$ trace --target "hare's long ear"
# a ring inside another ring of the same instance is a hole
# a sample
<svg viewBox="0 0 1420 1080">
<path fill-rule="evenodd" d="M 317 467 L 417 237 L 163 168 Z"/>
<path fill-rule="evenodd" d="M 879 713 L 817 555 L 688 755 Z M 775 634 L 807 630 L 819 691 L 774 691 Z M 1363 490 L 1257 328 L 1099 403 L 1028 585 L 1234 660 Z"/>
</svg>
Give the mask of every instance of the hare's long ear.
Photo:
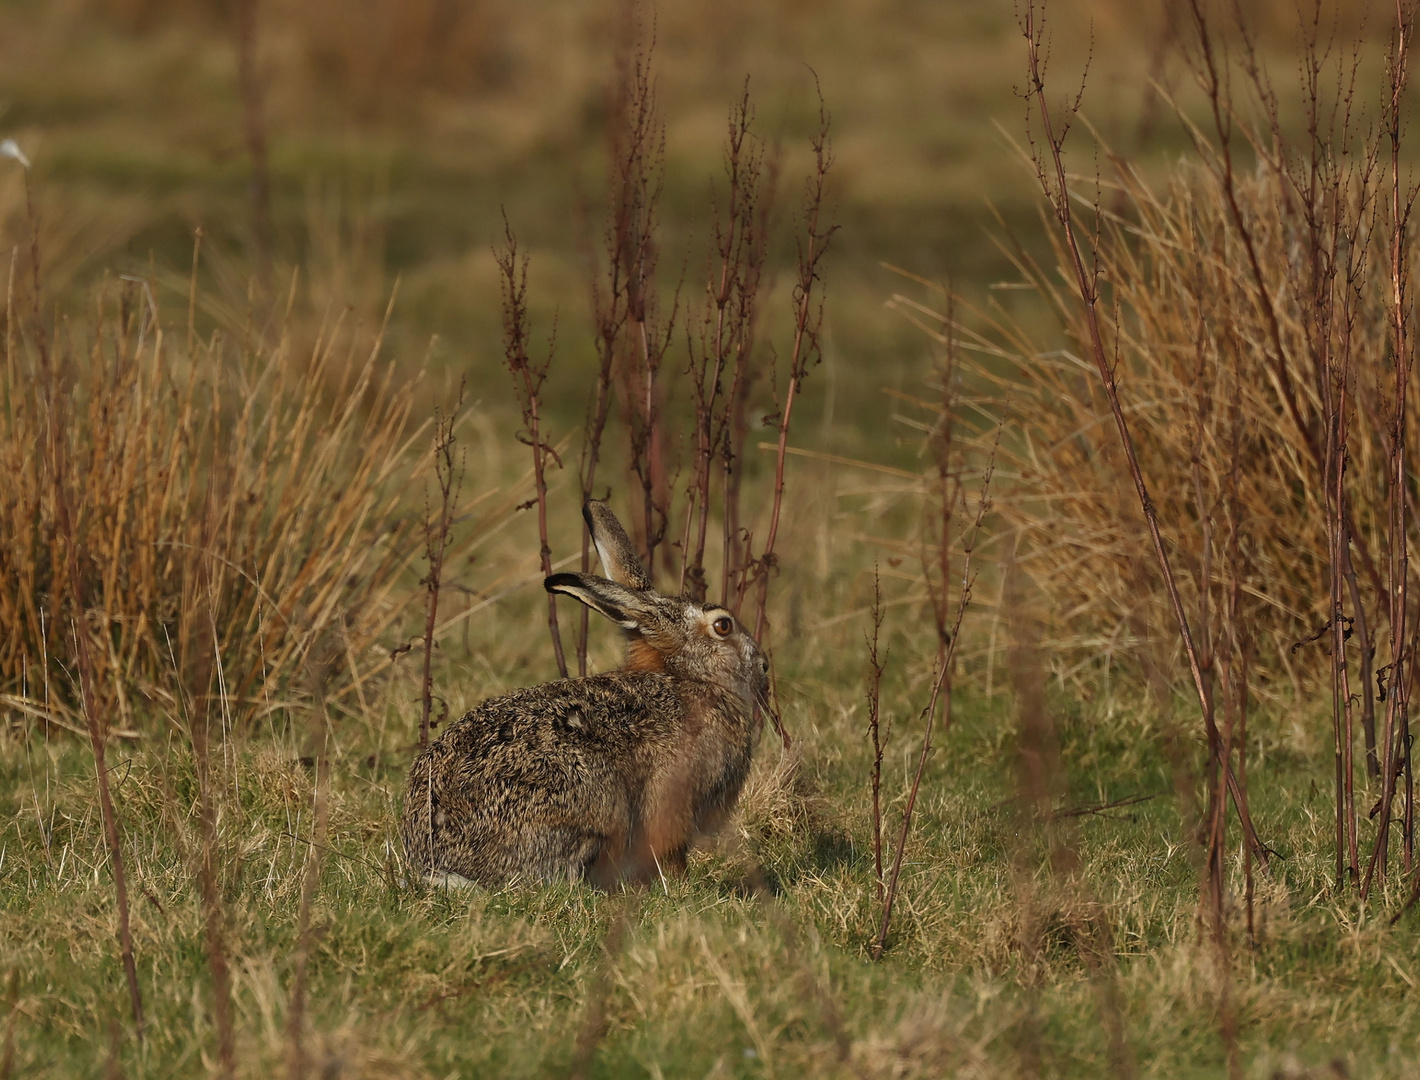
<svg viewBox="0 0 1420 1080">
<path fill-rule="evenodd" d="M 649 612 L 642 598 L 635 592 L 615 582 L 599 577 L 577 573 L 559 573 L 546 578 L 543 585 L 548 592 L 564 594 L 575 598 L 629 631 L 643 630 Z"/>
<path fill-rule="evenodd" d="M 605 573 L 611 580 L 633 590 L 647 590 L 652 585 L 627 534 L 606 503 L 598 500 L 589 500 L 585 503 L 583 513 Z"/>
</svg>

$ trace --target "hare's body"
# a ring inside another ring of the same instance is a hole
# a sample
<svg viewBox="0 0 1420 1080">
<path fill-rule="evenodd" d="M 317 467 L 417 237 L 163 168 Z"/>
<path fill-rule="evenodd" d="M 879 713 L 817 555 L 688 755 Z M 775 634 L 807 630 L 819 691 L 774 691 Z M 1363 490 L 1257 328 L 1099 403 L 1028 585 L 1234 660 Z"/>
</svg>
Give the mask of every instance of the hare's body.
<svg viewBox="0 0 1420 1080">
<path fill-rule="evenodd" d="M 618 672 L 533 687 L 484 702 L 450 727 L 413 766 L 406 795 L 404 841 L 411 860 L 429 875 L 453 874 L 489 886 L 520 876 L 546 880 L 589 879 L 606 887 L 622 876 L 644 878 L 682 866 L 688 846 L 700 832 L 710 831 L 739 794 L 751 758 L 752 710 L 710 683 L 698 683 L 655 672 Z"/>
<path fill-rule="evenodd" d="M 722 608 L 658 595 L 650 588 L 620 527 L 600 503 L 587 510 L 603 563 L 618 582 L 582 575 L 557 575 L 547 580 L 548 589 L 576 596 L 627 629 L 631 669 L 535 686 L 484 702 L 454 723 L 414 761 L 406 793 L 402 835 L 412 865 L 432 880 L 465 880 L 493 887 L 517 879 L 582 880 L 609 888 L 620 879 L 647 880 L 681 869 L 695 837 L 713 831 L 733 807 L 748 771 L 753 744 L 754 708 L 765 699 L 767 666 L 757 646 Z"/>
</svg>

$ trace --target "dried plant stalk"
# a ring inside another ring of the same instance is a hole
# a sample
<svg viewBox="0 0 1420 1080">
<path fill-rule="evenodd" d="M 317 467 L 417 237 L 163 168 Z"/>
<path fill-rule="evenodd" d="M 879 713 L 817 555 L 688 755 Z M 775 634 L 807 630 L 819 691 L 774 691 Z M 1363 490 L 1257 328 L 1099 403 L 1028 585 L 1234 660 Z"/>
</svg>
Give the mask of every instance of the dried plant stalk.
<svg viewBox="0 0 1420 1080">
<path fill-rule="evenodd" d="M 783 502 L 785 464 L 794 406 L 807 373 L 822 360 L 820 334 L 823 313 L 822 282 L 823 261 L 838 225 L 830 223 L 827 201 L 827 181 L 833 162 L 829 115 L 816 79 L 819 96 L 819 126 L 813 138 L 814 168 L 806 181 L 802 217 L 802 233 L 798 238 L 797 276 L 793 295 L 794 327 L 783 396 L 778 405 L 773 497 L 765 540 L 758 554 L 746 559 L 746 572 L 735 607 L 738 611 L 752 582 L 756 590 L 755 638 L 763 642 L 766 628 L 769 581 L 777 566 L 776 546 Z M 787 746 L 787 736 L 775 715 L 775 726 Z"/>
<path fill-rule="evenodd" d="M 546 357 L 541 364 L 531 360 L 528 348 L 530 330 L 527 305 L 527 257 L 519 258 L 516 238 L 505 219 L 505 247 L 497 257 L 502 282 L 505 361 L 513 380 L 522 415 L 523 427 L 517 438 L 532 451 L 535 494 L 533 502 L 537 507 L 541 569 L 545 578 L 553 573 L 547 521 L 547 489 L 546 472 L 549 460 L 561 468 L 562 462 L 542 432 L 541 391 L 551 365 L 554 351 L 551 343 Z M 558 620 L 555 594 L 547 592 L 548 628 L 560 677 L 567 678 L 568 670 Z"/>
<path fill-rule="evenodd" d="M 867 727 L 873 753 L 870 776 L 871 796 L 871 814 L 875 875 L 875 897 L 878 904 L 883 905 L 885 887 L 882 851 L 882 818 L 880 794 L 883 756 L 891 730 L 880 727 L 881 683 L 887 659 L 879 650 L 883 613 L 880 578 L 875 564 L 871 636 L 867 639 L 868 649 Z"/>
<path fill-rule="evenodd" d="M 695 437 L 693 467 L 687 491 L 682 549 L 682 592 L 703 602 L 708 590 L 705 565 L 716 458 L 721 464 L 723 517 L 725 522 L 722 604 L 741 566 L 737 557 L 738 488 L 733 482 L 738 457 L 742 456 L 745 431 L 741 418 L 759 358 L 754 348 L 758 306 L 767 248 L 766 214 L 774 193 L 764 178 L 764 150 L 752 132 L 753 111 L 747 81 L 740 99 L 731 111 L 725 148 L 726 191 L 723 208 L 717 204 L 705 306 L 696 335 L 688 335 L 690 388 Z"/>
<path fill-rule="evenodd" d="M 1389 515 L 1387 521 L 1390 642 L 1389 688 L 1386 696 L 1381 793 L 1376 837 L 1361 885 L 1361 898 L 1367 898 L 1374 878 L 1386 875 L 1394 797 L 1402 775 L 1405 781 L 1402 823 L 1402 859 L 1405 873 L 1412 871 L 1414 834 L 1413 781 L 1410 763 L 1408 653 L 1414 646 L 1407 633 L 1409 615 L 1408 542 L 1409 505 L 1406 471 L 1408 433 L 1407 406 L 1411 365 L 1409 269 L 1412 256 L 1407 234 L 1418 191 L 1404 182 L 1399 169 L 1402 133 L 1401 104 L 1407 80 L 1409 45 L 1414 28 L 1413 11 L 1397 0 L 1397 25 L 1389 67 L 1390 93 L 1385 112 L 1385 131 L 1389 149 L 1387 297 L 1394 370 L 1386 476 Z"/>
<path fill-rule="evenodd" d="M 1078 95 L 1068 112 L 1062 127 L 1057 131 L 1046 96 L 1042 58 L 1043 32 L 1036 3 L 1027 2 L 1022 18 L 1022 31 L 1026 44 L 1030 91 L 1045 142 L 1045 150 L 1035 155 L 1037 174 L 1060 228 L 1060 236 L 1085 324 L 1085 341 L 1111 413 L 1136 498 L 1145 518 L 1146 526 L 1168 599 L 1168 605 L 1184 649 L 1203 720 L 1213 767 L 1220 771 L 1233 799 L 1256 857 L 1265 865 L 1268 853 L 1254 835 L 1245 799 L 1238 787 L 1216 723 L 1212 689 L 1187 616 L 1171 560 L 1160 529 L 1157 512 L 1141 468 L 1137 449 L 1122 405 L 1116 379 L 1116 366 L 1107 352 L 1097 310 L 1099 299 L 1097 268 L 1088 267 L 1076 232 L 1063 156 L 1064 141 L 1081 100 Z M 1210 808 L 1221 798 L 1219 785 L 1210 786 Z M 1210 862 L 1221 864 L 1221 850 L 1210 852 Z M 1220 821 L 1221 809 L 1212 810 L 1209 821 Z M 1220 891 L 1221 882 L 1214 882 L 1212 889 Z"/>
<path fill-rule="evenodd" d="M 33 288 L 32 331 L 38 379 L 31 401 L 43 436 L 26 448 L 28 458 L 37 459 L 31 474 L 36 498 L 46 497 L 54 515 L 50 554 L 62 553 L 67 588 L 53 596 L 56 608 L 68 608 L 71 650 L 79 672 L 80 706 L 94 759 L 97 792 L 115 892 L 120 950 L 137 1041 L 144 1040 L 145 1020 L 133 949 L 126 874 L 119 824 L 109 784 L 106 757 L 107 731 L 96 696 L 96 676 L 88 623 L 89 598 L 80 568 L 84 554 L 84 523 L 79 516 L 84 503 L 74 492 L 79 483 L 67 440 L 72 414 L 73 384 L 67 364 L 54 362 L 41 316 L 41 258 L 38 217 L 34 207 L 30 172 L 26 165 L 25 188 L 30 229 Z M 7 311 L 7 322 L 18 315 L 12 308 Z M 36 614 L 32 597 L 27 605 L 32 616 Z M 7 371 L 13 374 L 13 366 L 7 362 Z"/>
<path fill-rule="evenodd" d="M 421 581 L 425 591 L 426 605 L 422 647 L 421 703 L 419 745 L 421 749 L 428 745 L 430 729 L 437 722 L 430 720 L 434 697 L 432 664 L 440 594 L 443 583 L 445 558 L 451 541 L 451 530 L 457 509 L 464 473 L 462 456 L 455 456 L 456 437 L 455 429 L 463 402 L 464 386 L 461 382 L 452 410 L 446 414 L 436 410 L 433 444 L 433 462 L 438 495 L 437 508 L 426 498 L 424 521 L 424 549 L 427 571 Z"/>
<path fill-rule="evenodd" d="M 938 701 L 944 698 L 944 727 L 950 727 L 952 674 L 963 619 L 971 600 L 976 578 L 973 557 L 986 517 L 991 508 L 990 487 L 995 465 L 996 449 L 994 445 L 982 473 L 975 518 L 962 538 L 962 562 L 953 621 L 949 631 L 947 648 L 937 663 L 928 703 L 923 713 L 924 729 L 916 767 L 907 800 L 882 903 L 879 927 L 870 950 L 874 958 L 880 958 L 886 949 L 891 917 L 914 809 L 926 763 L 932 749 Z M 997 427 L 998 444 L 1002 428 Z"/>
</svg>

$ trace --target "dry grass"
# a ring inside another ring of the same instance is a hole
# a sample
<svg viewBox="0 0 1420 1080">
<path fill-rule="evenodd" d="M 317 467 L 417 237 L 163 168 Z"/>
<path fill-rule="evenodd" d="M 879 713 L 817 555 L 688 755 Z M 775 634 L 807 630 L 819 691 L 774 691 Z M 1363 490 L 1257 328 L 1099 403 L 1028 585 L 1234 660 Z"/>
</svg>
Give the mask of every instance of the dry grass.
<svg viewBox="0 0 1420 1080">
<path fill-rule="evenodd" d="M 1369 255 L 1355 283 L 1355 321 L 1318 326 L 1292 181 L 1264 164 L 1237 181 L 1242 214 L 1259 250 L 1263 279 L 1255 279 L 1217 174 L 1202 162 L 1183 162 L 1164 189 L 1157 189 L 1126 164 L 1104 188 L 1102 225 L 1094 250 L 1104 293 L 1099 310 L 1108 352 L 1115 358 L 1129 423 L 1164 531 L 1186 577 L 1190 610 L 1196 609 L 1209 532 L 1201 522 L 1219 515 L 1234 479 L 1248 529 L 1242 620 L 1262 646 L 1259 692 L 1276 702 L 1326 667 L 1290 647 L 1329 620 L 1327 512 L 1318 462 L 1307 443 L 1323 430 L 1321 354 L 1349 351 L 1359 406 L 1346 470 L 1357 547 L 1372 563 L 1363 585 L 1371 596 L 1386 526 L 1387 405 L 1381 400 L 1389 366 L 1386 237 L 1373 232 L 1369 219 L 1380 179 L 1348 172 L 1348 202 L 1326 209 Z M 976 406 L 1009 416 L 1003 453 L 1014 485 L 998 507 L 1007 526 L 1020 540 L 1019 565 L 1042 591 L 1057 622 L 1050 642 L 1068 669 L 1087 659 L 1092 670 L 1125 661 L 1148 641 L 1144 629 L 1170 625 L 1167 598 L 1156 588 L 1138 507 L 1091 362 L 1082 353 L 1087 336 L 1078 299 L 1064 284 L 1065 250 L 1055 248 L 1056 263 L 1037 262 L 1015 248 L 1022 286 L 1042 298 L 1059 321 L 1060 346 L 1044 343 L 1028 324 L 998 310 L 962 318 L 955 331 L 980 357 L 985 386 Z M 1279 369 L 1295 388 L 1300 424 L 1279 389 Z M 1281 329 L 1282 357 L 1277 365 L 1266 312 L 1272 310 Z M 901 297 L 901 306 L 940 326 L 941 316 Z M 1215 609 L 1227 582 L 1218 575 L 1211 582 Z M 1349 284 L 1339 275 L 1324 285 L 1339 295 Z M 1152 642 L 1168 651 L 1169 634 L 1160 632 Z M 1199 465 L 1200 487 L 1189 464 Z"/>
<path fill-rule="evenodd" d="M 118 280 L 97 295 L 89 322 L 65 322 L 40 337 L 19 330 L 24 320 L 13 308 L 3 366 L 0 465 L 10 479 L 0 497 L 0 530 L 8 538 L 0 554 L 0 678 L 10 706 L 61 726 L 78 728 L 70 672 L 76 628 L 89 635 L 102 709 L 131 736 L 156 708 L 175 709 L 177 687 L 216 631 L 219 677 L 232 722 L 267 713 L 321 685 L 341 707 L 356 708 L 398 641 L 400 616 L 415 593 L 408 570 L 417 550 L 417 483 L 427 453 L 421 426 L 410 417 L 419 383 L 396 379 L 378 341 L 357 352 L 357 329 L 336 318 L 326 324 L 309 352 L 299 352 L 280 317 L 239 337 L 163 326 L 150 280 Z M 68 415 L 66 499 L 76 509 L 82 592 L 69 580 L 43 435 L 51 407 L 40 370 L 41 350 L 50 350 Z M 461 511 L 477 515 L 463 533 L 465 547 L 512 508 L 486 488 Z M 74 610 L 75 595 L 85 596 L 85 611 Z"/>
</svg>

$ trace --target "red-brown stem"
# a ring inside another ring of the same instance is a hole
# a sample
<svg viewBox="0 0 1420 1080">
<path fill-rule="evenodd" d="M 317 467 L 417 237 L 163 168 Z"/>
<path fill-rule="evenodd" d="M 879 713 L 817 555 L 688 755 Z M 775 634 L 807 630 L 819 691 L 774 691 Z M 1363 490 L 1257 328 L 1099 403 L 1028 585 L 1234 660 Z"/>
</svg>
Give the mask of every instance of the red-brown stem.
<svg viewBox="0 0 1420 1080">
<path fill-rule="evenodd" d="M 641 513 L 631 522 L 643 541 L 647 573 L 655 577 L 657 549 L 664 539 L 669 519 L 669 492 L 658 372 L 673 333 L 679 293 L 663 326 L 659 323 L 655 276 L 658 257 L 656 213 L 664 178 L 664 128 L 657 115 L 651 66 L 655 35 L 643 41 L 633 5 L 625 7 L 616 59 L 618 72 L 609 127 L 612 155 L 611 223 L 608 232 L 608 293 L 604 298 L 594 281 L 593 296 L 602 362 L 608 363 L 624 413 L 628 432 L 630 475 L 641 491 Z M 591 557 L 584 533 L 584 551 Z"/>
<path fill-rule="evenodd" d="M 309 958 L 314 937 L 311 926 L 311 911 L 319 883 L 321 855 L 327 830 L 327 795 L 329 782 L 328 729 L 323 700 L 320 705 L 321 742 L 316 762 L 316 775 L 313 796 L 313 818 L 312 837 L 306 859 L 298 917 L 297 951 L 287 1021 L 288 1050 L 287 1069 L 289 1080 L 306 1080 L 307 1063 L 304 1037 Z"/>
<path fill-rule="evenodd" d="M 872 958 L 879 959 L 885 950 L 906 842 L 923 772 L 931 749 L 937 703 L 945 684 L 955 650 L 954 643 L 949 647 L 946 659 L 938 664 L 924 718 L 926 722 L 916 769 L 903 817 L 897 845 L 889 873 L 878 932 L 871 948 Z"/>
<path fill-rule="evenodd" d="M 767 197 L 760 182 L 764 154 L 751 134 L 753 115 L 747 80 L 741 98 L 731 112 L 725 149 L 728 189 L 725 211 L 716 217 L 712 272 L 707 287 L 707 308 L 700 327 L 698 349 L 694 337 L 689 338 L 691 389 L 695 412 L 696 454 L 688 494 L 683 550 L 682 589 L 695 599 L 703 600 L 707 591 L 704 563 L 708 532 L 713 463 L 717 454 L 723 457 L 725 517 L 732 517 L 727 501 L 738 492 L 730 483 L 737 405 L 743 404 L 741 391 L 751 360 L 758 296 L 768 237 L 757 208 Z M 732 372 L 730 389 L 726 394 L 723 380 L 727 370 Z M 727 571 L 723 588 L 729 588 Z"/>
<path fill-rule="evenodd" d="M 749 566 L 748 537 L 742 528 L 741 495 L 746 446 L 750 428 L 749 413 L 750 396 L 755 379 L 762 374 L 760 366 L 767 366 L 772 377 L 772 366 L 752 362 L 753 321 L 751 317 L 747 346 L 736 352 L 733 378 L 725 402 L 726 424 L 722 440 L 723 525 L 722 580 L 720 603 L 727 606 L 733 603 L 738 614 L 744 594 Z M 757 234 L 755 282 L 751 295 L 757 295 L 761 288 L 770 293 L 774 290 L 762 281 L 767 241 L 773 215 L 782 158 L 777 144 L 767 163 L 768 175 L 756 208 L 755 230 Z"/>
<path fill-rule="evenodd" d="M 1242 463 L 1242 438 L 1244 425 L 1240 392 L 1240 351 L 1231 348 L 1233 378 L 1229 420 L 1229 463 L 1224 502 L 1227 530 L 1225 553 L 1227 580 L 1226 602 L 1222 605 L 1224 646 L 1221 673 L 1229 733 L 1236 732 L 1236 739 L 1230 738 L 1225 749 L 1230 755 L 1235 744 L 1238 758 L 1237 779 L 1239 790 L 1246 801 L 1247 783 L 1247 729 L 1251 640 L 1241 616 L 1246 565 L 1241 542 L 1246 505 L 1239 492 Z M 1253 852 L 1250 845 L 1243 844 L 1243 859 L 1245 915 L 1249 942 L 1255 944 Z"/>
<path fill-rule="evenodd" d="M 879 646 L 883 616 L 880 577 L 875 564 L 874 581 L 874 598 L 872 608 L 872 633 L 868 641 L 868 655 L 869 663 L 867 700 L 868 710 L 868 730 L 873 752 L 871 772 L 872 825 L 875 874 L 876 900 L 880 906 L 884 901 L 884 879 L 882 853 L 882 818 L 880 797 L 881 777 L 886 733 L 880 730 L 880 698 L 881 682 L 885 667 L 885 658 L 880 655 Z"/>
<path fill-rule="evenodd" d="M 1376 739 L 1373 666 L 1375 649 L 1354 569 L 1348 552 L 1343 552 L 1345 560 L 1343 567 L 1347 588 L 1355 618 L 1361 669 L 1361 680 L 1362 726 L 1366 749 L 1366 769 L 1369 776 L 1376 778 L 1381 773 Z"/>
<path fill-rule="evenodd" d="M 819 335 L 822 318 L 822 299 L 815 305 L 815 284 L 821 282 L 821 265 L 837 225 L 824 225 L 827 177 L 833 161 L 829 140 L 829 117 L 820 92 L 820 124 L 811 144 L 815 154 L 815 168 L 808 178 L 804 210 L 804 234 L 799 243 L 798 276 L 794 292 L 795 326 L 788 367 L 788 381 L 779 417 L 775 464 L 774 492 L 768 529 L 762 551 L 755 560 L 755 576 L 757 584 L 757 606 L 754 637 L 762 642 L 766 626 L 769 580 L 776 566 L 776 544 L 782 508 L 788 440 L 794 405 L 806 374 L 821 358 Z M 776 727 L 787 746 L 787 736 L 775 716 Z"/>
<path fill-rule="evenodd" d="M 1397 693 L 1396 712 L 1399 718 L 1398 749 L 1403 756 L 1405 787 L 1402 845 L 1403 869 L 1407 874 L 1413 870 L 1414 840 L 1414 794 L 1408 708 L 1410 689 L 1405 663 L 1409 587 L 1408 568 L 1408 542 L 1405 529 L 1408 510 L 1406 447 L 1407 430 L 1406 407 L 1412 358 L 1410 354 L 1407 246 L 1408 226 L 1416 195 L 1412 189 L 1403 194 L 1399 168 L 1401 141 L 1401 103 L 1408 75 L 1408 44 L 1413 29 L 1414 9 L 1406 6 L 1405 0 L 1396 0 L 1397 42 L 1390 106 L 1389 138 L 1391 151 L 1391 268 L 1394 329 L 1396 399 L 1395 432 L 1392 445 L 1395 503 L 1391 544 L 1393 594 L 1399 621 L 1393 652 Z"/>
<path fill-rule="evenodd" d="M 928 705 L 923 716 L 925 724 L 919 756 L 887 882 L 878 933 L 870 951 L 875 960 L 884 952 L 913 813 L 926 763 L 931 752 L 937 703 L 945 689 L 944 727 L 949 727 L 951 719 L 951 673 L 965 611 L 970 604 L 975 578 L 972 569 L 972 556 L 990 506 L 989 491 L 1002 429 L 998 426 L 996 440 L 983 471 L 976 516 L 969 535 L 964 544 L 960 585 L 954 619 L 945 653 L 938 663 Z"/>
<path fill-rule="evenodd" d="M 42 391 L 48 413 L 48 455 L 55 500 L 56 528 L 66 545 L 66 563 L 74 614 L 72 624 L 83 711 L 94 759 L 102 822 L 109 851 L 118 917 L 118 939 L 138 1042 L 144 1039 L 145 1020 L 133 949 L 125 868 L 119 826 L 108 780 L 105 726 L 99 717 L 87 622 L 87 603 L 81 570 L 81 526 L 69 501 L 66 443 L 68 431 L 66 402 L 52 366 L 41 317 L 39 224 L 33 201 L 29 169 L 25 172 L 27 213 L 29 217 L 34 288 L 34 328 Z"/>
<path fill-rule="evenodd" d="M 1395 362 L 1394 403 L 1388 467 L 1390 574 L 1391 672 L 1383 744 L 1382 791 L 1376 838 L 1361 886 L 1361 898 L 1366 900 L 1374 877 L 1386 875 L 1389 838 L 1400 753 L 1409 763 L 1409 747 L 1398 745 L 1399 740 L 1408 740 L 1408 681 L 1406 675 L 1406 627 L 1408 612 L 1408 587 L 1406 453 L 1406 404 L 1410 364 L 1408 332 L 1406 253 L 1405 240 L 1414 194 L 1403 195 L 1399 167 L 1401 132 L 1401 103 L 1407 76 L 1408 47 L 1412 26 L 1411 14 L 1396 0 L 1397 36 L 1391 59 L 1391 94 L 1385 111 L 1391 151 L 1390 224 L 1391 328 Z M 1406 871 L 1410 869 L 1413 846 L 1413 806 L 1407 790 L 1403 847 Z"/>
<path fill-rule="evenodd" d="M 1197 576 L 1199 661 L 1209 690 L 1207 719 L 1214 722 L 1216 706 L 1212 695 L 1217 653 L 1211 618 L 1214 550 L 1213 537 L 1213 507 L 1204 492 L 1202 476 L 1202 447 L 1209 417 L 1213 408 L 1212 393 L 1216 372 L 1208 372 L 1203 324 L 1200 320 L 1196 345 L 1198 365 L 1194 378 L 1195 406 L 1195 431 L 1190 457 L 1190 471 L 1201 531 L 1201 548 Z M 1221 914 L 1224 894 L 1224 869 L 1227 801 L 1220 780 L 1222 768 L 1230 761 L 1232 704 L 1227 696 L 1228 684 L 1225 669 L 1224 694 L 1225 729 L 1218 746 L 1219 752 L 1210 758 L 1208 769 L 1209 821 L 1206 854 L 1207 878 L 1207 908 L 1212 917 L 1215 934 L 1222 934 Z M 1219 936 L 1218 944 L 1221 949 L 1226 945 Z"/>
<path fill-rule="evenodd" d="M 1335 866 L 1337 890 L 1345 888 L 1348 865 L 1354 880 L 1359 876 L 1355 855 L 1354 799 L 1351 784 L 1351 750 L 1353 721 L 1345 644 L 1349 634 L 1343 610 L 1344 565 L 1347 540 L 1345 529 L 1345 469 L 1347 453 L 1347 382 L 1346 357 L 1333 361 L 1329 349 L 1330 329 L 1323 327 L 1317 329 L 1318 350 L 1323 356 L 1323 397 L 1326 425 L 1326 439 L 1324 452 L 1328 539 L 1329 615 L 1331 630 L 1331 675 L 1335 794 Z M 1320 286 L 1312 288 L 1315 297 Z"/>
<path fill-rule="evenodd" d="M 1219 142 L 1218 154 L 1222 164 L 1207 154 L 1204 159 L 1219 181 L 1234 226 L 1243 243 L 1252 280 L 1257 290 L 1259 308 L 1267 327 L 1273 353 L 1269 357 L 1272 373 L 1284 406 L 1325 484 L 1326 467 L 1325 451 L 1313 426 L 1307 422 L 1287 363 L 1280 325 L 1271 291 L 1264 276 L 1254 235 L 1243 214 L 1239 199 L 1231 143 L 1231 112 L 1226 100 L 1208 22 L 1199 0 L 1188 0 L 1193 23 L 1197 33 L 1202 64 L 1195 72 L 1208 100 Z M 1384 591 L 1378 569 L 1363 536 L 1353 526 L 1349 510 L 1343 506 L 1343 521 L 1348 536 L 1360 556 L 1363 569 L 1377 594 Z M 1251 69 L 1258 93 L 1266 101 L 1269 97 L 1259 70 L 1253 61 Z"/>
<path fill-rule="evenodd" d="M 611 376 L 611 361 L 614 354 L 609 348 L 603 355 L 596 382 L 593 400 L 584 431 L 583 453 L 580 473 L 582 505 L 594 497 L 597 467 L 600 459 L 600 448 L 609 412 Z M 579 676 L 587 675 L 587 640 L 589 621 L 589 610 L 579 604 L 580 612 L 576 640 L 576 650 Z M 581 567 L 583 574 L 591 571 L 591 531 L 584 521 L 581 536 Z"/>
<path fill-rule="evenodd" d="M 932 607 L 938 642 L 938 662 L 944 657 L 947 646 L 948 622 L 950 615 L 951 546 L 950 542 L 952 518 L 961 493 L 960 478 L 953 473 L 952 463 L 955 429 L 957 361 L 953 328 L 955 293 L 949 288 L 946 292 L 945 326 L 946 330 L 945 351 L 941 373 L 942 384 L 940 395 L 941 410 L 940 425 L 930 439 L 936 466 L 937 531 L 934 558 L 929 558 L 925 536 L 921 554 L 923 574 Z"/>
<path fill-rule="evenodd" d="M 505 219 L 505 249 L 496 256 L 502 279 L 505 361 L 513 379 L 522 414 L 523 429 L 517 437 L 532 451 L 540 547 L 540 565 L 545 578 L 553 573 L 547 522 L 547 493 L 546 470 L 549 457 L 561 467 L 557 454 L 541 435 L 540 393 L 553 359 L 553 348 L 550 344 L 547 357 L 540 365 L 531 360 L 528 349 L 529 325 L 526 293 L 528 260 L 525 256 L 519 260 L 516 238 Z M 555 595 L 549 592 L 547 596 L 549 632 L 560 677 L 565 679 L 569 674 L 559 628 Z"/>
<path fill-rule="evenodd" d="M 622 256 L 633 244 L 631 237 L 644 144 L 649 130 L 645 96 L 635 93 L 640 81 L 632 78 L 634 40 L 624 26 L 616 56 L 617 79 L 608 95 L 610 168 L 609 220 L 606 231 L 606 286 L 589 256 L 591 309 L 595 327 L 598 373 L 592 400 L 587 414 L 579 468 L 583 504 L 594 496 L 603 440 L 610 412 L 613 379 L 627 317 L 625 272 L 627 261 Z M 576 646 L 579 675 L 586 675 L 589 613 L 584 606 L 580 610 Z M 591 572 L 591 531 L 584 521 L 581 536 L 581 572 Z"/>
<path fill-rule="evenodd" d="M 1085 314 L 1092 357 L 1102 382 L 1163 580 L 1177 627 L 1187 656 L 1193 683 L 1205 724 L 1211 754 L 1220 765 L 1254 855 L 1265 868 L 1269 855 L 1254 831 L 1244 796 L 1240 791 L 1228 760 L 1222 755 L 1221 740 L 1213 712 L 1211 696 L 1158 523 L 1157 514 L 1141 470 L 1134 442 L 1121 404 L 1115 375 L 1104 345 L 1096 311 L 1098 293 L 1093 274 L 1087 269 L 1075 234 L 1063 160 L 1063 142 L 1056 137 L 1044 91 L 1043 73 L 1039 54 L 1034 0 L 1027 1 L 1022 29 L 1027 45 L 1030 92 L 1037 104 L 1053 170 L 1053 180 L 1046 179 L 1044 162 L 1040 162 L 1040 179 L 1062 229 Z"/>
<path fill-rule="evenodd" d="M 239 90 L 243 105 L 245 133 L 251 163 L 250 198 L 253 220 L 253 232 L 259 264 L 263 275 L 269 275 L 273 252 L 270 182 L 262 85 L 256 70 L 257 10 L 260 0 L 238 0 L 238 74 Z"/>
<path fill-rule="evenodd" d="M 428 746 L 433 698 L 432 658 L 443 567 L 463 477 L 462 459 L 455 463 L 454 448 L 456 443 L 455 426 L 463 403 L 464 387 L 462 381 L 452 410 L 446 417 L 436 410 L 433 452 L 436 485 L 440 491 L 437 517 L 432 518 L 427 499 L 424 521 L 425 549 L 428 571 L 422 582 L 426 592 L 426 619 L 423 637 L 423 657 L 421 693 L 420 748 Z"/>
</svg>

